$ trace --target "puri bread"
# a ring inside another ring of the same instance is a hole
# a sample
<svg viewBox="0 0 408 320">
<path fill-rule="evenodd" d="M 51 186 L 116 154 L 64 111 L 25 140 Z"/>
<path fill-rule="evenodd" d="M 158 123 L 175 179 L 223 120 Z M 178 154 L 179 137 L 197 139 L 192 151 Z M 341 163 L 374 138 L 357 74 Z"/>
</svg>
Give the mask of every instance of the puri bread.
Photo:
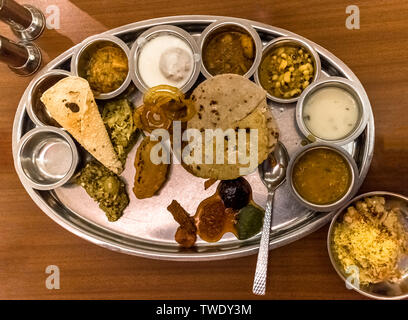
<svg viewBox="0 0 408 320">
<path fill-rule="evenodd" d="M 64 128 L 90 153 L 107 168 L 118 174 L 122 172 L 122 165 L 115 152 L 108 134 L 100 114 L 92 92 L 88 83 L 85 79 L 73 76 L 62 79 L 44 93 L 41 99 L 51 116 Z"/>
</svg>

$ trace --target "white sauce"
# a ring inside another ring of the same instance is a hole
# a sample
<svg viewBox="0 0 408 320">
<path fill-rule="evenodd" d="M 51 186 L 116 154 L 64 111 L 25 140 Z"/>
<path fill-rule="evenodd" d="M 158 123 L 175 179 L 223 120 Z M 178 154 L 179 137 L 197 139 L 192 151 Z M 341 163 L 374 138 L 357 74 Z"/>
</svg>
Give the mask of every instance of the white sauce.
<svg viewBox="0 0 408 320">
<path fill-rule="evenodd" d="M 317 137 L 327 140 L 337 140 L 345 137 L 353 131 L 359 119 L 359 108 L 357 102 L 351 94 L 345 90 L 337 87 L 326 87 L 316 90 L 308 99 L 303 109 L 303 117 L 305 124 L 311 133 Z"/>
<path fill-rule="evenodd" d="M 176 36 L 168 35 L 160 35 L 148 41 L 143 47 L 139 55 L 138 64 L 139 73 L 144 83 L 149 87 L 166 84 L 180 88 L 188 81 L 193 71 L 193 51 L 187 42 Z"/>
</svg>

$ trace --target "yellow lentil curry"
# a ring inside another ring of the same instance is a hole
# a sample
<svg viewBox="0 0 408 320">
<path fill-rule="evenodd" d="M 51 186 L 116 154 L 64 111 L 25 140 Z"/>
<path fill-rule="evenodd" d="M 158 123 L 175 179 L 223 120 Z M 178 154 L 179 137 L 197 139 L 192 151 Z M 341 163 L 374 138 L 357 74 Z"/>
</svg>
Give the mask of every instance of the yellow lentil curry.
<svg viewBox="0 0 408 320">
<path fill-rule="evenodd" d="M 251 36 L 247 33 L 236 31 L 225 31 L 217 34 L 211 38 L 209 40 L 205 46 L 203 52 L 203 61 L 205 66 L 210 74 L 215 75 L 229 73 L 242 75 L 246 74 L 253 64 L 255 56 L 255 45 Z"/>
<path fill-rule="evenodd" d="M 317 148 L 306 152 L 298 161 L 294 166 L 292 179 L 296 190 L 302 198 L 314 204 L 323 205 L 333 203 L 342 198 L 349 188 L 351 181 L 351 170 L 345 158 L 335 151 L 323 148 Z"/>
<path fill-rule="evenodd" d="M 120 87 L 127 77 L 128 71 L 128 60 L 126 54 L 121 48 L 109 45 L 96 50 L 93 54 L 90 59 L 86 73 L 86 78 L 88 81 L 92 90 L 101 93 L 108 93 L 113 91 Z"/>
<path fill-rule="evenodd" d="M 304 47 L 293 45 L 287 45 L 278 47 L 270 51 L 263 59 L 259 68 L 259 78 L 261 85 L 267 92 L 276 97 L 287 99 L 293 98 L 299 96 L 302 92 L 313 80 L 315 72 L 314 62 L 310 53 Z"/>
</svg>

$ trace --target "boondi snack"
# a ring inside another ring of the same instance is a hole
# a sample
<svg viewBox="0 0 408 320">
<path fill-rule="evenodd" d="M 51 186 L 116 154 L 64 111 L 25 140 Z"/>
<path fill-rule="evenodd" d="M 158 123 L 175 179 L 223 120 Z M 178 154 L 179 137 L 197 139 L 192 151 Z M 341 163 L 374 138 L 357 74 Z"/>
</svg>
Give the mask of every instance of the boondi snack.
<svg viewBox="0 0 408 320">
<path fill-rule="evenodd" d="M 334 250 L 342 267 L 357 266 L 359 270 L 360 283 L 364 285 L 372 283 L 377 283 L 387 280 L 393 282 L 399 280 L 403 272 L 399 267 L 399 262 L 402 256 L 408 253 L 408 239 L 407 230 L 402 221 L 399 210 L 395 209 L 387 210 L 385 206 L 385 198 L 381 197 L 371 197 L 357 202 L 355 206 L 349 207 L 341 223 L 336 226 L 334 232 Z"/>
</svg>

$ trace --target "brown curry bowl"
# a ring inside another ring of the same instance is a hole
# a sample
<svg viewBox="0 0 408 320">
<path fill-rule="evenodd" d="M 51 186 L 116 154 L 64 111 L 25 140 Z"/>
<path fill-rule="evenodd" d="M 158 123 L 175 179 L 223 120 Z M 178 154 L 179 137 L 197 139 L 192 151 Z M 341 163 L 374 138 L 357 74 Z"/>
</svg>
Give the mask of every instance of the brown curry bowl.
<svg viewBox="0 0 408 320">
<path fill-rule="evenodd" d="M 310 209 L 319 212 L 327 212 L 335 210 L 339 208 L 352 198 L 358 190 L 357 182 L 359 173 L 357 166 L 354 160 L 348 152 L 342 148 L 336 145 L 327 143 L 323 143 L 312 143 L 300 149 L 292 156 L 287 169 L 287 179 L 289 184 L 289 188 L 292 194 L 301 204 Z M 316 204 L 309 201 L 302 197 L 296 189 L 293 182 L 293 173 L 294 167 L 301 158 L 307 153 L 312 150 L 316 150 L 317 149 L 324 149 L 334 151 L 344 159 L 348 165 L 351 178 L 350 184 L 347 190 L 341 198 L 332 203 L 326 204 Z"/>
<path fill-rule="evenodd" d="M 110 35 L 96 35 L 88 38 L 75 47 L 75 51 L 71 60 L 71 71 L 74 75 L 79 77 L 86 78 L 86 68 L 88 64 L 92 54 L 97 50 L 108 45 L 112 45 L 121 49 L 125 54 L 127 58 L 129 67 L 129 62 L 130 50 L 126 43 L 117 37 Z M 127 76 L 120 86 L 111 92 L 103 93 L 94 92 L 94 98 L 104 100 L 107 99 L 111 99 L 117 96 L 125 91 L 129 86 L 131 79 L 130 70 L 128 70 Z"/>
<path fill-rule="evenodd" d="M 221 32 L 226 31 L 238 31 L 243 32 L 249 35 L 252 39 L 254 43 L 255 47 L 255 55 L 254 60 L 250 68 L 243 76 L 249 79 L 256 71 L 260 63 L 262 56 L 262 42 L 259 35 L 253 27 L 249 24 L 239 21 L 232 19 L 225 19 L 218 20 L 205 28 L 200 37 L 199 44 L 201 52 L 201 73 L 208 79 L 213 77 L 214 75 L 209 72 L 206 67 L 204 61 L 203 57 L 203 53 L 209 40 L 214 36 Z"/>
</svg>

